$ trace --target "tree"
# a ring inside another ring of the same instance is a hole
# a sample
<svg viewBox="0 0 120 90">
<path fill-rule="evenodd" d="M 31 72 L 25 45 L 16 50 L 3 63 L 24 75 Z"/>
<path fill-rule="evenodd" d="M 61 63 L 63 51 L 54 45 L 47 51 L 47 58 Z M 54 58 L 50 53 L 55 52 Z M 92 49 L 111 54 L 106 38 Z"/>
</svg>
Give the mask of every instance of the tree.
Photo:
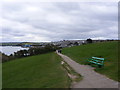
<svg viewBox="0 0 120 90">
<path fill-rule="evenodd" d="M 12 54 L 9 55 L 10 60 L 14 59 L 14 55 Z"/>
<path fill-rule="evenodd" d="M 9 61 L 9 56 L 5 55 L 5 54 L 0 52 L 0 59 L 2 59 L 2 63 L 8 61 Z"/>
<path fill-rule="evenodd" d="M 74 45 L 78 46 L 80 44 L 77 42 L 75 42 Z"/>
<path fill-rule="evenodd" d="M 91 40 L 90 38 L 85 41 L 88 43 L 92 43 L 92 38 Z"/>
</svg>

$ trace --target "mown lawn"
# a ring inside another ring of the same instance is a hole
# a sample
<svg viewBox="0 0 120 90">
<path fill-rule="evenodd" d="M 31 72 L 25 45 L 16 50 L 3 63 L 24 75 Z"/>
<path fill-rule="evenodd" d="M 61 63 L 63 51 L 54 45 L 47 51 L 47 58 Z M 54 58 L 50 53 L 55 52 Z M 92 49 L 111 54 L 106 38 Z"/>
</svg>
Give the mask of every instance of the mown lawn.
<svg viewBox="0 0 120 90">
<path fill-rule="evenodd" d="M 96 43 L 84 45 L 71 47 L 67 48 L 64 48 L 62 51 L 62 53 L 70 57 L 77 62 L 81 64 L 86 64 L 87 60 L 93 56 L 103 56 L 101 57 L 105 58 L 104 67 L 102 68 L 97 68 L 94 70 L 109 77 L 110 78 L 115 80 L 120 81 L 120 80 L 118 80 L 118 73 L 119 71 L 120 73 L 120 69 L 118 72 L 118 43 L 117 41 L 112 41 L 110 42 L 106 42 Z"/>
<path fill-rule="evenodd" d="M 45 54 L 34 56 L 32 56 L 24 58 L 18 59 L 8 62 L 3 63 L 2 67 L 3 69 L 2 78 L 3 83 L 2 84 L 3 88 L 68 88 L 70 84 L 69 78 L 68 77 L 66 73 L 60 63 L 61 63 L 61 59 L 57 54 L 53 53 L 47 53 L 49 54 Z"/>
</svg>

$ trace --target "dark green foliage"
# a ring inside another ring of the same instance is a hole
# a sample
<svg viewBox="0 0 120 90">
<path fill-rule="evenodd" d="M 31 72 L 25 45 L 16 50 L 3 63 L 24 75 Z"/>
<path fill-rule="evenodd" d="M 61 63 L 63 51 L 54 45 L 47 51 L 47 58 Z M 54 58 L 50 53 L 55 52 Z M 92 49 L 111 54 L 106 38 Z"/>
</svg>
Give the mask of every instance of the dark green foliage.
<svg viewBox="0 0 120 90">
<path fill-rule="evenodd" d="M 11 60 L 15 57 L 11 54 L 10 56 L 5 55 L 5 54 L 0 52 L 0 60 L 3 60 L 0 62 L 4 63 L 2 62 L 6 62 Z"/>
<path fill-rule="evenodd" d="M 33 55 L 38 55 L 38 54 L 49 53 L 49 52 L 52 52 L 56 50 L 59 49 L 57 46 L 50 44 L 45 45 L 44 47 L 31 47 L 31 48 L 29 48 L 29 50 L 20 50 L 20 51 L 14 52 L 14 55 L 8 56 L 7 55 L 6 56 L 3 54 L 4 58 L 2 59 L 3 62 L 10 61 L 11 59 L 22 58 L 22 57 L 33 56 Z M 4 60 L 3 60 L 4 59 Z"/>
<path fill-rule="evenodd" d="M 88 43 L 92 43 L 92 38 L 91 40 L 90 38 L 85 41 Z"/>
<path fill-rule="evenodd" d="M 28 51 L 28 53 L 31 55 L 29 56 L 33 55 L 36 55 L 50 52 L 54 51 L 58 49 L 58 47 L 51 44 L 47 44 L 46 46 L 41 48 L 42 47 L 30 48 Z"/>
<path fill-rule="evenodd" d="M 28 50 L 21 50 L 16 52 L 15 51 L 14 56 L 18 58 L 23 57 L 24 57 L 28 56 L 29 52 L 28 54 Z"/>
<path fill-rule="evenodd" d="M 77 46 L 80 44 L 77 42 L 75 42 L 74 45 Z"/>
<path fill-rule="evenodd" d="M 71 43 L 67 44 L 67 46 L 70 46 L 74 43 L 69 42 Z"/>
<path fill-rule="evenodd" d="M 2 59 L 2 62 L 5 62 L 9 60 L 9 57 L 3 53 L 0 53 L 0 59 Z"/>
</svg>

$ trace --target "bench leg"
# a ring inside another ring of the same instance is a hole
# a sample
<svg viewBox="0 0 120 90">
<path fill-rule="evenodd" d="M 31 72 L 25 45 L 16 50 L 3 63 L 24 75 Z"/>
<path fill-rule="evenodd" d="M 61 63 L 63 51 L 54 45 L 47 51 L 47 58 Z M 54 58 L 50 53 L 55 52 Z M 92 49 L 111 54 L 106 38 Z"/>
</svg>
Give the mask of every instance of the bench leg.
<svg viewBox="0 0 120 90">
<path fill-rule="evenodd" d="M 91 63 L 88 63 L 88 65 L 91 65 Z"/>
<path fill-rule="evenodd" d="M 103 67 L 101 66 L 103 65 L 98 65 L 99 68 Z"/>
</svg>

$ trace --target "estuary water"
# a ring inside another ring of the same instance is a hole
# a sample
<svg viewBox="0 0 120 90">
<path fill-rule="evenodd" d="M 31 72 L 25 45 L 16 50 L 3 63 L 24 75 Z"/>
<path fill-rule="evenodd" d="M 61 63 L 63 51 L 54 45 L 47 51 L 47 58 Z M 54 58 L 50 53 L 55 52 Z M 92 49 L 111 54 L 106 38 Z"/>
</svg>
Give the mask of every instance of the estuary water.
<svg viewBox="0 0 120 90">
<path fill-rule="evenodd" d="M 19 46 L 0 46 L 0 52 L 1 52 L 7 55 L 14 54 L 14 52 L 16 52 L 20 50 L 28 50 L 30 48 L 23 48 Z"/>
</svg>

